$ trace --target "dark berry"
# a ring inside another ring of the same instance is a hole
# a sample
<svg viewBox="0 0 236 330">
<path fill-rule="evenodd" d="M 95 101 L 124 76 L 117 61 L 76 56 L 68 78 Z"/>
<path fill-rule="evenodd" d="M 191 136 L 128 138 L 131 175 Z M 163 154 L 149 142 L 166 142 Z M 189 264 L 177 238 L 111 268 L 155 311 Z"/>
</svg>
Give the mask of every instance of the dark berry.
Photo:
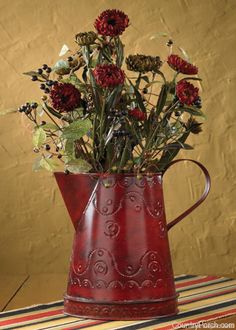
<svg viewBox="0 0 236 330">
<path fill-rule="evenodd" d="M 123 110 L 122 109 L 121 114 L 125 116 L 126 114 L 127 116 L 127 111 Z"/>
<path fill-rule="evenodd" d="M 41 124 L 41 125 L 45 125 L 46 123 L 46 121 L 42 121 Z"/>
<path fill-rule="evenodd" d="M 38 106 L 39 105 L 35 102 L 31 104 L 31 108 L 34 109 L 36 109 Z"/>
<path fill-rule="evenodd" d="M 67 59 L 68 62 L 72 62 L 73 61 L 73 57 L 69 56 Z"/>
<path fill-rule="evenodd" d="M 47 86 L 52 86 L 54 83 L 54 81 L 50 80 L 49 79 L 46 83 Z"/>
<path fill-rule="evenodd" d="M 171 39 L 167 42 L 167 46 L 169 46 L 173 45 L 173 41 Z"/>
<path fill-rule="evenodd" d="M 47 64 L 43 64 L 42 69 L 45 70 L 49 67 L 48 66 Z"/>
<path fill-rule="evenodd" d="M 37 81 L 38 79 L 36 75 L 35 75 L 33 76 L 32 76 L 31 80 L 33 81 Z"/>
<path fill-rule="evenodd" d="M 50 93 L 50 92 L 49 88 L 46 88 L 45 91 L 46 94 Z"/>
<path fill-rule="evenodd" d="M 62 155 L 60 154 L 56 157 L 59 159 L 63 158 L 62 157 Z"/>
<path fill-rule="evenodd" d="M 40 68 L 37 70 L 38 74 L 42 74 L 43 72 L 44 71 Z"/>
<path fill-rule="evenodd" d="M 51 145 L 46 144 L 45 147 L 46 150 L 49 151 L 51 149 L 50 146 Z"/>
<path fill-rule="evenodd" d="M 70 173 L 68 169 L 67 169 L 63 172 L 67 175 Z"/>
<path fill-rule="evenodd" d="M 37 152 L 38 154 L 39 150 L 38 148 L 34 148 L 33 150 L 36 154 Z"/>
<path fill-rule="evenodd" d="M 32 109 L 31 108 L 27 108 L 25 111 L 25 113 L 26 115 L 31 113 Z"/>
<path fill-rule="evenodd" d="M 179 111 L 175 111 L 175 116 L 177 116 L 177 117 L 181 115 L 181 112 Z"/>
<path fill-rule="evenodd" d="M 144 94 L 148 93 L 148 89 L 147 88 L 143 88 L 143 92 Z"/>
<path fill-rule="evenodd" d="M 60 151 L 59 150 L 59 147 L 56 147 L 56 152 Z"/>
<path fill-rule="evenodd" d="M 45 84 L 40 84 L 40 89 L 44 90 L 46 88 Z"/>
<path fill-rule="evenodd" d="M 50 73 L 52 70 L 49 66 L 46 70 L 47 73 Z"/>
</svg>

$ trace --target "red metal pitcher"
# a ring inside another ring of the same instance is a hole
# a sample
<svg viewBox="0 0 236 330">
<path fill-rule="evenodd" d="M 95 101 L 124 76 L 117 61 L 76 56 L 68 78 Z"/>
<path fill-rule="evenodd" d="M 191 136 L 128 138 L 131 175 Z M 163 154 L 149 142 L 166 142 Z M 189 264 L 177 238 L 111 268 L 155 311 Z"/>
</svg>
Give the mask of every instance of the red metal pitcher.
<svg viewBox="0 0 236 330">
<path fill-rule="evenodd" d="M 64 313 L 71 315 L 98 319 L 125 320 L 153 318 L 170 315 L 175 315 L 177 311 L 177 296 L 174 281 L 167 231 L 190 213 L 206 198 L 210 188 L 210 179 L 208 171 L 198 161 L 189 160 L 201 167 L 206 179 L 205 190 L 201 198 L 190 208 L 170 223 L 166 224 L 162 185 L 163 173 L 156 173 L 150 176 L 145 175 L 140 179 L 134 174 L 78 174 L 66 175 L 62 173 L 55 173 L 56 179 L 75 228 L 75 233 L 67 291 L 64 298 Z M 182 160 L 175 160 L 171 165 Z"/>
</svg>

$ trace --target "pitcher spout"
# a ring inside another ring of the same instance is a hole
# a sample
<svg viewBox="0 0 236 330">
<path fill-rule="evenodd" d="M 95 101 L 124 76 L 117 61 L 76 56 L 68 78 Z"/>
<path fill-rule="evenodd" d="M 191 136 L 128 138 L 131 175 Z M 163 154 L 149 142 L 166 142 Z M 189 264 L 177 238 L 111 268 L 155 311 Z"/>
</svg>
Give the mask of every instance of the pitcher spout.
<svg viewBox="0 0 236 330">
<path fill-rule="evenodd" d="M 97 182 L 97 179 L 88 174 L 82 174 L 72 175 L 74 174 L 67 175 L 61 172 L 55 172 L 54 174 L 66 206 L 74 227 L 76 229 L 79 221 L 87 205 Z"/>
</svg>

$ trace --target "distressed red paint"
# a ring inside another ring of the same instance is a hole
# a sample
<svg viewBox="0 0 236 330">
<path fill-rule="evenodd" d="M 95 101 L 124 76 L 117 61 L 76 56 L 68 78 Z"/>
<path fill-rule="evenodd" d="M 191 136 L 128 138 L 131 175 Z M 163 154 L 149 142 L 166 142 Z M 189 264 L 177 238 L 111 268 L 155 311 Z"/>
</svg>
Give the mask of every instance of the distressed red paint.
<svg viewBox="0 0 236 330">
<path fill-rule="evenodd" d="M 117 320 L 145 319 L 177 314 L 177 296 L 175 288 L 167 231 L 185 217 L 205 199 L 210 189 L 210 180 L 208 172 L 200 163 L 190 160 L 201 168 L 204 173 L 206 180 L 205 190 L 201 198 L 190 208 L 170 223 L 166 223 L 162 184 L 163 173 L 158 173 L 138 179 L 134 174 L 88 174 L 66 175 L 62 173 L 55 173 L 56 179 L 75 228 L 75 234 L 67 291 L 64 298 L 64 313 L 72 315 L 91 318 Z M 178 160 L 171 163 L 173 164 L 182 160 Z"/>
</svg>

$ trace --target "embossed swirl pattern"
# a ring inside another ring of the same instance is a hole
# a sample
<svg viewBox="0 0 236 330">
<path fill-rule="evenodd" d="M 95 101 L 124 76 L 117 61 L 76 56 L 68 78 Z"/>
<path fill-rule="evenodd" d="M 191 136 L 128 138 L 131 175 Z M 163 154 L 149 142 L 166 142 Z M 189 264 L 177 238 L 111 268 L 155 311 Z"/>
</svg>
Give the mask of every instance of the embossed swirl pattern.
<svg viewBox="0 0 236 330">
<path fill-rule="evenodd" d="M 73 268 L 74 273 L 77 275 L 81 275 L 85 274 L 88 270 L 93 269 L 96 274 L 100 273 L 102 274 L 106 274 L 108 270 L 108 265 L 107 267 L 108 262 L 112 263 L 117 273 L 121 276 L 127 278 L 131 278 L 138 275 L 146 267 L 152 275 L 155 275 L 157 272 L 162 270 L 160 259 L 156 251 L 149 251 L 145 252 L 141 258 L 138 266 L 134 268 L 132 265 L 128 265 L 125 272 L 120 271 L 114 256 L 113 257 L 112 253 L 105 249 L 96 249 L 89 253 L 86 266 L 82 268 L 82 265 L 77 265 L 79 266 Z M 95 259 L 95 264 L 94 262 Z"/>
<path fill-rule="evenodd" d="M 125 193 L 123 197 L 123 198 L 118 201 L 114 201 L 110 198 L 104 201 L 100 202 L 97 201 L 99 200 L 96 195 L 94 196 L 93 200 L 93 204 L 97 212 L 102 215 L 106 216 L 110 216 L 115 214 L 121 209 L 124 202 L 129 203 L 130 203 L 130 207 L 134 208 L 134 210 L 138 213 L 140 212 L 144 209 L 142 208 L 146 209 L 151 216 L 158 219 L 163 216 L 163 207 L 162 203 L 158 200 L 151 203 L 147 203 L 141 194 L 135 191 L 130 191 L 126 193 Z"/>
</svg>

